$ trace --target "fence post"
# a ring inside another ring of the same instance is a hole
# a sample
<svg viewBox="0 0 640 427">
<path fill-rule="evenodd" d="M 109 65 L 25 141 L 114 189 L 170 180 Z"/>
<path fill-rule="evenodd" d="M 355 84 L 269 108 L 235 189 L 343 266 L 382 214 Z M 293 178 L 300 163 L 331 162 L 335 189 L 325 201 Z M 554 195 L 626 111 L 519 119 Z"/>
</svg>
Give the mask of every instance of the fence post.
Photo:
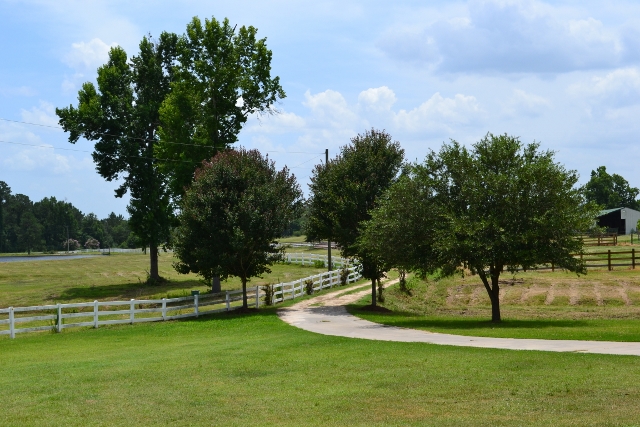
<svg viewBox="0 0 640 427">
<path fill-rule="evenodd" d="M 632 269 L 635 269 L 635 248 L 632 248 Z"/>
<path fill-rule="evenodd" d="M 96 300 L 94 300 L 94 328 L 98 328 L 98 318 L 99 320 L 98 313 L 99 308 L 98 305 L 98 301 Z"/>
<path fill-rule="evenodd" d="M 611 258 L 611 250 L 608 250 L 608 270 L 611 271 L 612 271 Z"/>
<path fill-rule="evenodd" d="M 256 288 L 255 293 L 256 291 L 256 296 L 255 301 L 256 299 L 255 306 L 257 308 L 259 308 L 259 287 L 257 284 Z"/>
<path fill-rule="evenodd" d="M 199 296 L 197 293 L 195 296 L 194 294 L 195 316 L 198 317 L 199 317 Z"/>
<path fill-rule="evenodd" d="M 13 307 L 9 307 L 9 324 L 10 338 L 15 338 L 15 324 L 14 313 L 14 309 Z"/>
<path fill-rule="evenodd" d="M 229 311 L 230 309 L 230 307 L 229 292 L 227 289 L 226 294 L 226 300 L 225 298 L 226 304 L 226 310 Z"/>
<path fill-rule="evenodd" d="M 59 334 L 62 330 L 62 308 L 60 303 L 58 303 L 57 306 L 57 331 Z"/>
<path fill-rule="evenodd" d="M 163 321 L 166 320 L 166 298 L 162 298 L 162 317 Z"/>
<path fill-rule="evenodd" d="M 135 306 L 134 299 L 131 299 L 130 302 L 130 323 L 133 324 L 134 324 L 135 316 Z"/>
</svg>

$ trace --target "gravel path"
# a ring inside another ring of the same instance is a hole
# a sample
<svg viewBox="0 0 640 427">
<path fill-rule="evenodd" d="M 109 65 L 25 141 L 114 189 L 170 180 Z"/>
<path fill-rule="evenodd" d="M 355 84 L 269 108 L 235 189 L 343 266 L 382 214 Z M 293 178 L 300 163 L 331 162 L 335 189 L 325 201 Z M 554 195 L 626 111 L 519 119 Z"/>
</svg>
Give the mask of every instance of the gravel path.
<svg viewBox="0 0 640 427">
<path fill-rule="evenodd" d="M 370 288 L 346 295 L 343 294 L 360 286 L 347 288 L 303 301 L 291 307 L 280 309 L 277 314 L 284 321 L 296 327 L 312 332 L 328 335 L 375 340 L 406 342 L 421 342 L 433 344 L 500 349 L 609 354 L 640 356 L 640 342 L 620 342 L 530 339 L 495 338 L 451 335 L 382 325 L 364 320 L 350 314 L 346 310 L 345 305 L 356 301 L 370 293 Z M 396 280 L 388 282 L 386 286 L 394 284 Z"/>
</svg>

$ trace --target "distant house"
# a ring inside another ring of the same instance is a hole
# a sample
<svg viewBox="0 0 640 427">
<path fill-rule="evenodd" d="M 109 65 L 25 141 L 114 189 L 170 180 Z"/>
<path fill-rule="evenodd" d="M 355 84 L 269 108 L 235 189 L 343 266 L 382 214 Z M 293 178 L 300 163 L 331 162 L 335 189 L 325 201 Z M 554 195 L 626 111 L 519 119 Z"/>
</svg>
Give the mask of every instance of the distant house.
<svg viewBox="0 0 640 427">
<path fill-rule="evenodd" d="M 609 229 L 617 229 L 619 235 L 626 235 L 636 231 L 637 222 L 640 220 L 640 211 L 634 210 L 629 208 L 622 207 L 618 208 L 604 210 L 600 212 L 597 218 L 597 225 L 601 227 L 605 227 Z"/>
</svg>

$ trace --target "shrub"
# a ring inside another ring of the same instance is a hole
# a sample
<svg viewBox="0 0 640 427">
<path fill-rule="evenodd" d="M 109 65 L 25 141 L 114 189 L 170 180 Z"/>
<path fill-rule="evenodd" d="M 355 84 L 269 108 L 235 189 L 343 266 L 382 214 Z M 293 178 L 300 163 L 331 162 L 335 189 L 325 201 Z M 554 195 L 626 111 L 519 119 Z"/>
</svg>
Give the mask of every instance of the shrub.
<svg viewBox="0 0 640 427">
<path fill-rule="evenodd" d="M 271 284 L 267 284 L 262 287 L 262 288 L 264 292 L 264 297 L 265 305 L 269 306 L 273 305 L 274 301 L 273 302 L 274 297 L 275 289 L 273 285 Z"/>
<path fill-rule="evenodd" d="M 313 262 L 314 268 L 324 268 L 325 266 L 325 261 L 321 260 L 314 260 Z"/>
<path fill-rule="evenodd" d="M 383 287 L 380 279 L 378 277 L 377 282 L 377 301 L 380 303 L 384 303 L 385 299 L 384 294 L 383 296 L 384 287 Z"/>
<path fill-rule="evenodd" d="M 313 284 L 314 286 L 313 280 L 309 279 L 306 279 L 304 283 L 306 295 L 312 295 L 313 293 Z"/>
<path fill-rule="evenodd" d="M 97 239 L 90 237 L 89 237 L 85 243 L 84 246 L 86 249 L 99 249 L 100 247 L 100 243 Z"/>
<path fill-rule="evenodd" d="M 78 250 L 81 246 L 81 245 L 77 240 L 73 239 L 69 239 L 62 242 L 62 246 L 63 250 L 67 250 L 67 243 L 68 245 L 68 250 L 73 251 Z"/>
<path fill-rule="evenodd" d="M 350 272 L 348 268 L 344 267 L 343 267 L 340 272 L 340 282 L 342 286 L 344 286 L 348 284 L 348 280 Z"/>
</svg>

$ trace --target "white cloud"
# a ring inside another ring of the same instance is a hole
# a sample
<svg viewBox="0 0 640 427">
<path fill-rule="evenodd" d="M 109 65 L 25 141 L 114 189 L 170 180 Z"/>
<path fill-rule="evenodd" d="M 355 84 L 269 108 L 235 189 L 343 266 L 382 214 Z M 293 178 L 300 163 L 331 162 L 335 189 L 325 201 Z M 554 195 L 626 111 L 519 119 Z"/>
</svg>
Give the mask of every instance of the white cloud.
<svg viewBox="0 0 640 427">
<path fill-rule="evenodd" d="M 376 44 L 389 57 L 446 72 L 557 73 L 588 69 L 614 67 L 639 55 L 631 54 L 640 36 L 629 28 L 606 27 L 602 21 L 590 16 L 575 16 L 581 14 L 576 11 L 568 15 L 564 9 L 533 0 L 490 0 L 469 2 L 464 13 L 449 17 L 441 17 L 418 28 L 408 28 L 400 24 L 388 30 Z"/>
<path fill-rule="evenodd" d="M 69 158 L 63 155 L 57 153 L 53 150 L 51 145 L 47 145 L 40 147 L 32 147 L 19 150 L 11 155 L 7 156 L 3 159 L 3 163 L 6 168 L 16 171 L 22 171 L 47 170 L 57 174 L 65 174 L 71 172 Z"/>
<path fill-rule="evenodd" d="M 41 100 L 38 107 L 33 107 L 29 110 L 21 110 L 22 119 L 26 122 L 39 124 L 49 126 L 58 126 L 58 119 L 55 113 L 55 106 L 52 104 Z"/>
<path fill-rule="evenodd" d="M 72 49 L 64 56 L 63 60 L 66 64 L 75 69 L 93 70 L 107 62 L 109 50 L 119 44 L 115 43 L 107 44 L 98 38 L 94 38 L 88 42 L 82 42 L 72 43 Z"/>
<path fill-rule="evenodd" d="M 395 117 L 396 126 L 402 130 L 412 132 L 426 131 L 439 133 L 444 132 L 448 133 L 453 132 L 455 126 L 462 126 L 470 124 L 476 121 L 483 113 L 475 96 L 466 96 L 462 94 L 457 94 L 452 98 L 444 98 L 439 93 L 435 93 L 431 98 L 419 106 L 410 111 L 400 110 Z"/>
<path fill-rule="evenodd" d="M 514 117 L 524 115 L 530 117 L 537 117 L 543 114 L 542 113 L 551 107 L 551 102 L 547 99 L 538 95 L 532 94 L 520 89 L 515 89 L 513 95 L 507 103 L 504 110 L 507 115 Z"/>
<path fill-rule="evenodd" d="M 358 97 L 358 103 L 365 111 L 382 112 L 386 112 L 391 110 L 391 108 L 396 101 L 396 96 L 394 92 L 386 86 L 384 86 L 377 88 L 371 88 L 361 92 Z"/>
<path fill-rule="evenodd" d="M 314 124 L 332 128 L 341 128 L 355 125 L 358 121 L 358 117 L 353 108 L 349 106 L 341 93 L 333 90 L 327 90 L 314 95 L 306 91 L 303 105 L 311 110 L 311 116 L 310 121 Z"/>
<path fill-rule="evenodd" d="M 597 107 L 602 107 L 619 108 L 639 104 L 640 102 L 640 70 L 637 68 L 626 68 L 614 70 L 602 76 L 594 76 L 589 80 L 571 85 L 568 90 L 571 95 L 586 98 L 589 102 Z"/>
</svg>

